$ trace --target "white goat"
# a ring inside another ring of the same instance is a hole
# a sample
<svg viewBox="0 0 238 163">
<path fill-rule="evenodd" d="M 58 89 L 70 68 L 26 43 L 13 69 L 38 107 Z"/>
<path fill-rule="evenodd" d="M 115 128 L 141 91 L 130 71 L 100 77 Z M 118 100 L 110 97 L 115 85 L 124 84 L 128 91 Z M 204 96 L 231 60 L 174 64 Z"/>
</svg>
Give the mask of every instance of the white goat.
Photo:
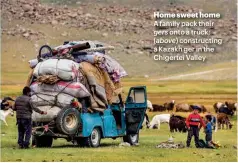
<svg viewBox="0 0 238 163">
<path fill-rule="evenodd" d="M 153 110 L 153 107 L 151 101 L 147 100 L 147 107 L 149 110 Z"/>
<path fill-rule="evenodd" d="M 7 127 L 8 125 L 6 121 L 6 117 L 10 114 L 12 116 L 14 116 L 14 111 L 10 108 L 7 110 L 0 110 L 0 120 L 2 120 L 5 124 Z"/>
<path fill-rule="evenodd" d="M 156 115 L 153 117 L 151 122 L 150 123 L 149 128 L 152 129 L 156 127 L 156 125 L 159 130 L 160 128 L 160 123 L 169 123 L 170 118 L 170 114 L 159 114 L 161 115 Z"/>
</svg>

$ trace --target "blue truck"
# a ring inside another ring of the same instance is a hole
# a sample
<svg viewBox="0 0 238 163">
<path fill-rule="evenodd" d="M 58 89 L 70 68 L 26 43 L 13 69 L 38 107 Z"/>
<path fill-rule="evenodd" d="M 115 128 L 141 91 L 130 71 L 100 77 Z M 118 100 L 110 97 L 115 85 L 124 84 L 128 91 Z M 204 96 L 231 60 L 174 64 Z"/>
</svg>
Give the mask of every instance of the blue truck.
<svg viewBox="0 0 238 163">
<path fill-rule="evenodd" d="M 88 113 L 84 113 L 75 108 L 65 108 L 60 111 L 56 118 L 53 122 L 49 124 L 39 123 L 34 126 L 32 134 L 36 145 L 36 147 L 51 147 L 54 139 L 60 138 L 64 138 L 68 141 L 75 143 L 80 146 L 93 147 L 99 147 L 101 139 L 106 138 L 110 138 L 115 139 L 119 137 L 123 137 L 124 142 L 130 143 L 132 145 L 138 144 L 139 140 L 139 131 L 142 127 L 142 125 L 147 107 L 147 95 L 145 86 L 139 86 L 135 87 L 131 87 L 124 103 L 120 95 L 118 103 L 113 103 L 107 107 L 104 111 L 100 112 Z"/>
</svg>

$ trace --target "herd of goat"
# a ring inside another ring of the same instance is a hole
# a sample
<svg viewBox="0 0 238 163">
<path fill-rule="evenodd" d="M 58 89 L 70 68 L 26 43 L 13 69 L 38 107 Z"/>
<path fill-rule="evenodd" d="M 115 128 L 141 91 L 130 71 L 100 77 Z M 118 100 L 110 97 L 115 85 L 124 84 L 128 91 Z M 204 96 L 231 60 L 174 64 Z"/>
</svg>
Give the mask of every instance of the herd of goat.
<svg viewBox="0 0 238 163">
<path fill-rule="evenodd" d="M 209 112 L 208 111 L 204 105 L 200 105 L 198 104 L 192 105 L 180 103 L 175 105 L 175 100 L 171 100 L 173 101 L 162 104 L 164 105 L 153 104 L 149 101 L 147 101 L 148 110 L 151 112 L 159 112 L 168 111 L 168 112 L 172 111 L 172 114 L 159 114 L 154 116 L 150 122 L 148 118 L 147 117 L 147 121 L 145 117 L 145 120 L 143 124 L 147 124 L 147 128 L 154 129 L 160 129 L 160 124 L 163 123 L 168 123 L 171 132 L 177 131 L 181 132 L 185 132 L 187 131 L 186 122 L 186 118 L 178 115 L 175 115 L 175 112 L 191 112 L 193 107 L 193 106 L 197 106 L 200 108 L 199 111 L 201 113 L 209 114 L 213 117 L 214 127 L 215 131 L 219 128 L 225 129 L 223 128 L 225 124 L 227 129 L 231 129 L 233 125 L 230 120 L 229 116 L 232 116 L 236 113 L 237 109 L 237 103 L 226 102 L 224 103 L 218 102 L 213 105 L 214 111 L 218 114 L 214 115 L 213 115 Z"/>
</svg>

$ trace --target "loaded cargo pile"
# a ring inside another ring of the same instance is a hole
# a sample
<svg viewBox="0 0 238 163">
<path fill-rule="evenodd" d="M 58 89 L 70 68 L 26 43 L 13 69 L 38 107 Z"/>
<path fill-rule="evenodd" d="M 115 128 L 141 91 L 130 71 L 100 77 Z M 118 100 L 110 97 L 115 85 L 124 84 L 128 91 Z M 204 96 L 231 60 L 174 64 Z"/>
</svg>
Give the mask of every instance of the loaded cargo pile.
<svg viewBox="0 0 238 163">
<path fill-rule="evenodd" d="M 121 67 L 119 63 L 106 54 L 106 50 L 114 48 L 112 46 L 108 46 L 96 41 L 69 41 L 61 45 L 51 49 L 49 46 L 45 45 L 41 47 L 37 58 L 29 61 L 31 69 L 26 85 L 31 87 L 32 93 L 31 100 L 34 107 L 37 107 L 43 111 L 47 111 L 48 114 L 43 116 L 33 112 L 33 121 L 38 121 L 45 122 L 50 121 L 55 118 L 61 109 L 74 106 L 81 110 L 83 112 L 89 112 L 102 111 L 106 108 L 108 104 L 112 103 L 113 99 L 119 95 L 122 91 L 122 87 L 120 81 L 121 78 L 127 75 L 126 71 Z"/>
</svg>

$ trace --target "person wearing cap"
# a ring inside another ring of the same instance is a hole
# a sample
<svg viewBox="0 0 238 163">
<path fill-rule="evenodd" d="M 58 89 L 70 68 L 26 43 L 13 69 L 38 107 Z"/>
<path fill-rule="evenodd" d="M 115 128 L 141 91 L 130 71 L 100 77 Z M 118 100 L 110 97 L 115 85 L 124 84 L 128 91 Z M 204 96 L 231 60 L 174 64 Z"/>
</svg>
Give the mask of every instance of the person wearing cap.
<svg viewBox="0 0 238 163">
<path fill-rule="evenodd" d="M 198 146 L 199 137 L 199 132 L 201 128 L 202 127 L 206 127 L 204 122 L 202 118 L 199 114 L 199 109 L 202 109 L 197 106 L 191 105 L 191 106 L 193 110 L 194 111 L 190 114 L 189 115 L 186 120 L 186 125 L 188 129 L 187 143 L 187 147 L 190 147 L 191 140 L 194 135 L 195 145 L 198 149 L 199 145 Z"/>
</svg>

